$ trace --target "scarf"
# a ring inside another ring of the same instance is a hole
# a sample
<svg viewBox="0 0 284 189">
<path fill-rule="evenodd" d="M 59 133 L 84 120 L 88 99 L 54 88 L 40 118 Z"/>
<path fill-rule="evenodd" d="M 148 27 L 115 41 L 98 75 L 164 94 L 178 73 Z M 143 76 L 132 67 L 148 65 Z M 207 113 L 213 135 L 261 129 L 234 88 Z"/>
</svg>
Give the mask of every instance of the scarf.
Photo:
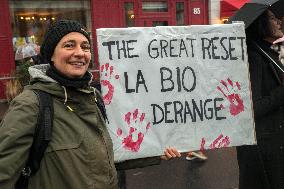
<svg viewBox="0 0 284 189">
<path fill-rule="evenodd" d="M 46 75 L 57 81 L 57 82 L 66 87 L 73 87 L 77 89 L 80 88 L 86 88 L 88 85 L 89 87 L 89 82 L 91 81 L 92 77 L 91 73 L 87 72 L 85 74 L 82 78 L 69 78 L 64 75 L 55 68 L 54 65 L 50 64 L 50 68 L 46 71 Z"/>
</svg>

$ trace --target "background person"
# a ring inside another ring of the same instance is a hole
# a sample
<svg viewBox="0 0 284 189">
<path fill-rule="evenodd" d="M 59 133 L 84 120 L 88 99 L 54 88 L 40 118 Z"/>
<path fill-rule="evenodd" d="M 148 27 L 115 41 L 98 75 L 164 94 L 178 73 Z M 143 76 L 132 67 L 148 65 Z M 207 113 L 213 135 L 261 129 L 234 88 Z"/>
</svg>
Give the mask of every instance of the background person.
<svg viewBox="0 0 284 189">
<path fill-rule="evenodd" d="M 239 189 L 277 189 L 284 188 L 284 152 L 283 148 L 284 142 L 284 129 L 282 126 L 284 123 L 284 88 L 282 76 L 282 73 L 275 63 L 279 66 L 281 66 L 278 53 L 271 49 L 272 42 L 283 36 L 281 29 L 281 22 L 269 9 L 256 19 L 246 30 L 247 35 L 248 57 L 251 84 L 253 105 L 255 121 L 255 126 L 257 142 L 257 145 L 249 146 L 243 146 L 237 147 L 237 152 L 239 168 Z M 264 55 L 258 47 L 265 51 L 268 56 Z M 271 57 L 273 61 L 268 58 Z"/>
</svg>

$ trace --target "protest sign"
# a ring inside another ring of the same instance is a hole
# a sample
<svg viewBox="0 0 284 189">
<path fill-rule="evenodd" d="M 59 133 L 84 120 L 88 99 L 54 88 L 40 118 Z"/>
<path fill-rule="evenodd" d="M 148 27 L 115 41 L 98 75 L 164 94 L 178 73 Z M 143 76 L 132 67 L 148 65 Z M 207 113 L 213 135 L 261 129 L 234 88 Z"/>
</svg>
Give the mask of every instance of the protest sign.
<svg viewBox="0 0 284 189">
<path fill-rule="evenodd" d="M 249 76 L 245 33 L 243 24 L 216 25 L 184 26 L 137 28 L 103 28 L 97 30 L 102 93 L 106 108 L 109 121 L 108 128 L 114 144 L 115 160 L 122 160 L 161 155 L 167 146 L 175 147 L 182 152 L 193 150 L 202 150 L 249 144 L 255 144 L 255 136 Z"/>
</svg>

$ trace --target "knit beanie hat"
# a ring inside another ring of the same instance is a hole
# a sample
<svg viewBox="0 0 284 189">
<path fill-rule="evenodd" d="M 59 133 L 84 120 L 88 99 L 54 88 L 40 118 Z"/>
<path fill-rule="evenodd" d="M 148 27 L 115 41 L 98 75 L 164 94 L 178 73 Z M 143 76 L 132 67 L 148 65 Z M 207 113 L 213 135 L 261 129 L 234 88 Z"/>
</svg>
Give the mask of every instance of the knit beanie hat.
<svg viewBox="0 0 284 189">
<path fill-rule="evenodd" d="M 72 20 L 60 20 L 51 25 L 47 30 L 45 34 L 43 42 L 40 48 L 40 53 L 43 58 L 44 59 L 50 63 L 51 62 L 51 58 L 54 52 L 54 50 L 58 43 L 63 37 L 69 33 L 74 32 L 78 32 L 82 34 L 87 38 L 89 42 L 91 42 L 89 33 L 87 32 L 85 27 L 83 25 L 76 21 Z"/>
</svg>

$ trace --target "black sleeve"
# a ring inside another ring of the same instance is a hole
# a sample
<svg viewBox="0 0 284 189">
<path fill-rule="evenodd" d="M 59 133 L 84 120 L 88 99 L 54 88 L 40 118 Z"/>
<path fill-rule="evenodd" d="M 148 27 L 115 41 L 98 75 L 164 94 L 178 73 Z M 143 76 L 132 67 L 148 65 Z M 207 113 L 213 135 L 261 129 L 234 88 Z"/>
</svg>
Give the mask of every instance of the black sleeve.
<svg viewBox="0 0 284 189">
<path fill-rule="evenodd" d="M 156 156 L 154 157 L 140 158 L 138 159 L 128 160 L 121 162 L 115 163 L 116 169 L 119 170 L 133 169 L 138 168 L 142 168 L 148 166 L 156 165 L 160 164 L 161 161 L 160 156 Z"/>
<path fill-rule="evenodd" d="M 266 95 L 263 95 L 263 91 L 265 90 L 263 87 L 263 82 L 267 82 L 268 81 L 263 81 L 264 75 L 266 73 L 271 71 L 265 69 L 269 69 L 268 64 L 263 56 L 255 52 L 253 52 L 249 54 L 250 71 L 250 76 L 252 92 L 254 115 L 255 113 L 255 118 L 258 118 L 263 116 L 268 113 L 273 111 L 279 109 L 279 107 L 283 105 L 284 101 L 284 86 L 280 85 L 269 92 L 268 91 Z M 271 74 L 273 74 L 272 71 Z"/>
</svg>

